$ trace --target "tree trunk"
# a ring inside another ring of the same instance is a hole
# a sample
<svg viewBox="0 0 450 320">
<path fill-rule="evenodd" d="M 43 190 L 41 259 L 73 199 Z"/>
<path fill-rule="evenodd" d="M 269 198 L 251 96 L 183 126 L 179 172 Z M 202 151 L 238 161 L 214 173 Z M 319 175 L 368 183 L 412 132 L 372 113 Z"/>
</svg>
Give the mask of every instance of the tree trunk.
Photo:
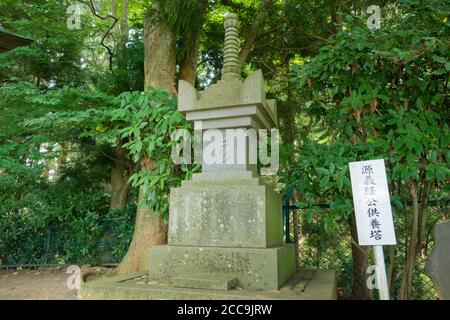
<svg viewBox="0 0 450 320">
<path fill-rule="evenodd" d="M 126 255 L 117 270 L 117 274 L 126 274 L 138 271 L 147 271 L 149 266 L 150 255 L 150 248 L 154 245 L 167 244 L 167 226 L 161 217 L 155 215 L 155 214 L 151 209 L 147 207 L 145 202 L 149 190 L 146 189 L 140 186 L 138 198 L 138 205 L 134 232 L 132 241 Z M 145 170 L 152 170 L 151 161 L 145 158 L 142 162 L 142 167 Z"/>
<path fill-rule="evenodd" d="M 145 55 L 144 59 L 145 87 L 151 86 L 167 90 L 171 92 L 175 92 L 174 82 L 176 61 L 175 60 L 175 34 L 169 29 L 157 22 L 158 18 L 157 10 L 146 13 L 144 20 L 144 41 Z M 117 273 L 124 274 L 139 271 L 148 271 L 149 259 L 150 248 L 154 245 L 165 244 L 167 241 L 167 226 L 161 217 L 156 215 L 151 209 L 146 206 L 146 199 L 149 191 L 142 186 L 139 190 L 138 207 L 136 217 L 135 228 L 132 241 L 125 257 L 118 268 Z M 144 157 L 141 166 L 142 170 L 153 170 L 153 165 L 151 159 Z"/>
<path fill-rule="evenodd" d="M 296 269 L 299 270 L 301 266 L 301 262 L 300 243 L 301 232 L 300 229 L 300 222 L 299 218 L 298 211 L 299 210 L 295 209 L 293 211 L 293 231 L 295 250 L 296 265 Z M 299 201 L 298 192 L 294 188 L 292 198 L 294 202 L 295 203 Z"/>
<path fill-rule="evenodd" d="M 425 237 L 427 217 L 427 213 L 429 200 L 429 196 L 433 185 L 433 181 L 428 181 L 424 183 L 423 191 L 421 197 L 421 204 L 419 218 L 419 229 L 417 253 L 422 250 L 424 255 L 427 255 L 426 248 L 426 241 Z"/>
<path fill-rule="evenodd" d="M 111 172 L 111 194 L 110 207 L 110 211 L 113 211 L 124 208 L 127 202 L 128 198 L 129 186 L 124 176 L 125 172 L 124 168 L 120 165 L 113 165 Z"/>
<path fill-rule="evenodd" d="M 415 266 L 417 251 L 419 232 L 419 208 L 417 188 L 417 184 L 412 181 L 410 185 L 410 194 L 412 198 L 413 208 L 413 217 L 411 225 L 411 231 L 407 249 L 406 262 L 403 274 L 403 277 L 399 297 L 400 300 L 409 300 L 411 294 L 413 273 Z"/>
<path fill-rule="evenodd" d="M 199 3 L 198 13 L 198 17 L 195 25 L 191 29 L 187 30 L 183 37 L 183 44 L 187 49 L 180 63 L 179 79 L 187 81 L 195 86 L 196 73 L 197 61 L 199 53 L 200 41 L 200 34 L 206 12 L 207 2 L 208 1 L 204 0 Z"/>
<path fill-rule="evenodd" d="M 118 39 L 116 42 L 115 47 L 116 56 L 120 58 L 124 58 L 125 50 L 125 46 L 129 38 L 128 12 L 129 2 L 128 0 L 123 0 L 122 3 L 120 19 L 118 19 L 119 23 L 115 29 L 115 33 Z"/>
<path fill-rule="evenodd" d="M 120 40 L 119 42 L 121 47 L 125 45 L 128 39 L 129 30 L 128 19 L 128 9 L 129 1 L 127 0 L 122 0 L 121 16 L 120 21 Z"/>
<path fill-rule="evenodd" d="M 372 298 L 371 292 L 367 285 L 367 280 L 368 276 L 367 272 L 368 264 L 368 252 L 367 247 L 358 245 L 358 239 L 357 235 L 356 222 L 352 216 L 349 221 L 350 228 L 352 239 L 352 246 L 351 244 L 352 252 L 352 299 L 363 300 L 371 300 Z"/>
<path fill-rule="evenodd" d="M 111 15 L 114 17 L 118 16 L 117 15 L 117 2 L 116 0 L 112 0 L 111 3 Z"/>
<path fill-rule="evenodd" d="M 195 42 L 194 47 L 196 47 L 191 50 L 193 51 L 188 52 L 186 57 L 183 60 L 180 65 L 180 70 L 179 79 L 182 80 L 188 81 L 190 83 L 194 86 L 195 85 L 196 73 L 196 64 L 198 56 L 199 51 L 200 37 L 198 37 Z"/>
<path fill-rule="evenodd" d="M 387 270 L 387 277 L 388 287 L 390 292 L 390 296 L 394 296 L 394 290 L 393 290 L 395 282 L 396 276 L 395 278 L 396 273 L 395 262 L 396 246 L 389 246 L 388 248 L 389 264 Z"/>
<path fill-rule="evenodd" d="M 268 8 L 272 1 L 266 0 L 262 0 L 259 7 L 257 14 L 253 22 L 250 30 L 246 37 L 245 42 L 240 52 L 239 58 L 239 62 L 241 67 L 245 62 L 247 60 L 248 56 L 251 51 L 256 40 L 261 31 L 266 15 Z"/>
<path fill-rule="evenodd" d="M 128 160 L 123 149 L 119 144 L 116 148 L 116 156 L 117 160 L 112 164 L 111 175 L 111 188 L 110 211 L 112 211 L 124 208 L 127 202 L 128 198 L 129 191 L 129 187 L 128 178 L 130 173 L 129 171 L 127 175 L 127 168 L 126 164 Z"/>
<path fill-rule="evenodd" d="M 146 14 L 144 20 L 144 41 L 145 57 L 144 62 L 145 84 L 144 90 L 147 90 L 148 86 L 165 89 L 171 92 L 176 93 L 174 84 L 175 78 L 176 60 L 175 33 L 165 26 L 158 23 L 158 15 L 156 11 L 151 11 Z"/>
<path fill-rule="evenodd" d="M 119 164 L 114 164 L 111 171 L 111 194 L 110 207 L 110 211 L 121 209 L 126 205 L 128 197 L 128 184 L 125 177 L 125 170 L 123 166 Z"/>
<path fill-rule="evenodd" d="M 336 1 L 331 1 L 330 4 L 331 24 L 331 30 L 333 34 L 336 34 L 338 30 L 337 29 L 336 24 L 338 24 L 342 23 L 341 10 L 341 4 L 339 0 L 336 4 Z"/>
</svg>

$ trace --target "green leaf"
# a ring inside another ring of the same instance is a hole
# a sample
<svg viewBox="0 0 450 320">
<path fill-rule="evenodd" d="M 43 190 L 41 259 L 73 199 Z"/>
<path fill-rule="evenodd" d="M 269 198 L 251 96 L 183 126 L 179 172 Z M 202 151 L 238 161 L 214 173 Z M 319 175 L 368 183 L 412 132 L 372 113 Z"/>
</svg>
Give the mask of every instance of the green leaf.
<svg viewBox="0 0 450 320">
<path fill-rule="evenodd" d="M 330 172 L 329 173 L 328 169 L 321 167 L 317 167 L 316 170 L 319 174 L 324 175 L 328 175 Z"/>
<path fill-rule="evenodd" d="M 330 177 L 328 176 L 324 176 L 320 181 L 319 186 L 320 188 L 324 188 L 327 187 L 330 180 Z"/>
<path fill-rule="evenodd" d="M 409 179 L 409 175 L 410 177 L 409 171 L 407 167 L 403 167 L 402 171 L 401 172 L 401 177 L 403 181 L 408 181 Z"/>
<path fill-rule="evenodd" d="M 337 186 L 340 192 L 341 190 L 342 192 L 342 188 L 344 184 L 344 176 L 342 175 L 338 175 L 337 178 Z"/>
<path fill-rule="evenodd" d="M 295 206 L 301 209 L 304 209 L 308 207 L 308 204 L 304 202 L 299 201 L 295 203 Z"/>
<path fill-rule="evenodd" d="M 315 209 L 310 208 L 306 210 L 305 215 L 306 220 L 308 224 L 311 224 L 313 222 L 314 210 Z"/>
</svg>

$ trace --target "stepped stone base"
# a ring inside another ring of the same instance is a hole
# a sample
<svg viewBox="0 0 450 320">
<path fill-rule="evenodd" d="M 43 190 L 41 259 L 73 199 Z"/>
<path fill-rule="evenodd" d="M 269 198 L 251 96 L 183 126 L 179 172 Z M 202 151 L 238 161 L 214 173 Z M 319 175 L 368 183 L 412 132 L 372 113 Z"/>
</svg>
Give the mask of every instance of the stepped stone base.
<svg viewBox="0 0 450 320">
<path fill-rule="evenodd" d="M 82 284 L 81 288 L 78 293 L 78 298 L 84 300 L 91 300 L 95 299 L 108 300 L 211 300 L 336 300 L 336 276 L 334 270 L 300 270 L 278 290 L 248 290 L 236 288 L 231 290 L 223 290 L 201 289 L 182 288 L 176 287 L 169 281 L 151 281 L 146 273 L 138 273 L 117 277 L 107 278 Z"/>
<path fill-rule="evenodd" d="M 225 290 L 229 290 L 234 288 L 237 286 L 238 282 L 237 278 L 230 276 L 225 276 L 218 274 L 194 274 L 176 277 L 171 279 L 173 286 L 178 287 L 198 289 L 206 289 Z"/>
<path fill-rule="evenodd" d="M 283 244 L 285 245 L 267 248 L 241 248 L 174 246 L 168 245 L 154 246 L 151 248 L 150 255 L 149 278 L 155 280 L 169 280 L 175 277 L 204 273 L 209 274 L 219 274 L 223 276 L 237 277 L 237 285 L 246 289 L 279 289 L 295 272 L 295 249 L 293 244 Z"/>
</svg>

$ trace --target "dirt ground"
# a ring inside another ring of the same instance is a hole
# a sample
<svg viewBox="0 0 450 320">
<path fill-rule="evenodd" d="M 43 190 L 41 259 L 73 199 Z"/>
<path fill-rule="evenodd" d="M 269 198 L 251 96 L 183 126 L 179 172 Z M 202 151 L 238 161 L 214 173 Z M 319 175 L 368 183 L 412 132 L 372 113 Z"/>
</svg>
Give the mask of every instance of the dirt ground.
<svg viewBox="0 0 450 320">
<path fill-rule="evenodd" d="M 0 269 L 0 300 L 33 300 L 37 299 L 42 300 L 76 300 L 77 294 L 77 289 L 67 289 L 67 281 L 72 274 L 66 272 L 66 267 L 63 268 L 50 268 L 28 269 Z"/>
</svg>

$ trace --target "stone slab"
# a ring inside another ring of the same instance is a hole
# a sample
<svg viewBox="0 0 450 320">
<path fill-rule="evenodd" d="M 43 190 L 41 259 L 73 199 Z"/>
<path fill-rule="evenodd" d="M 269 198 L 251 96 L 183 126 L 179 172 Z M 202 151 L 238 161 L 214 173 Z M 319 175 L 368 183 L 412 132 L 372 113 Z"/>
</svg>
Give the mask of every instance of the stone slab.
<svg viewBox="0 0 450 320">
<path fill-rule="evenodd" d="M 261 70 L 256 70 L 249 75 L 244 81 L 238 79 L 226 80 L 221 80 L 202 91 L 198 91 L 187 81 L 180 80 L 178 90 L 178 111 L 186 113 L 210 110 L 215 110 L 226 107 L 228 108 L 232 107 L 254 105 L 259 109 L 259 112 L 265 113 L 267 118 L 271 123 L 270 127 L 275 127 L 277 122 L 276 104 L 275 100 L 266 100 L 265 95 L 263 74 Z M 214 113 L 210 114 L 215 117 Z M 224 117 L 228 116 L 225 113 Z"/>
<path fill-rule="evenodd" d="M 188 112 L 186 115 L 186 120 L 191 121 L 202 122 L 202 129 L 214 129 L 244 127 L 258 129 L 269 129 L 275 126 L 267 113 L 256 105 L 240 105 L 238 106 L 224 107 L 216 109 L 210 109 Z"/>
<path fill-rule="evenodd" d="M 87 300 L 336 300 L 336 275 L 334 270 L 300 270 L 279 290 L 243 290 L 239 289 L 225 290 L 218 290 L 196 289 L 174 287 L 170 282 L 158 281 L 154 281 L 140 277 L 136 278 L 130 278 L 126 281 L 117 281 L 113 278 L 98 280 L 86 283 L 82 283 L 81 288 L 78 292 L 78 299 Z"/>
<path fill-rule="evenodd" d="M 436 224 L 434 231 L 434 248 L 426 263 L 426 271 L 430 276 L 440 299 L 445 300 L 450 300 L 450 219 Z"/>
<path fill-rule="evenodd" d="M 249 180 L 253 181 L 257 184 L 262 184 L 258 182 L 260 181 L 255 172 L 249 170 L 247 171 L 221 171 L 211 172 L 193 173 L 191 181 L 197 182 L 204 181 L 217 182 L 225 180 L 229 181 L 230 180 L 234 181 L 235 180 Z M 182 183 L 185 181 L 190 181 L 185 179 Z"/>
<path fill-rule="evenodd" d="M 238 171 L 243 173 L 249 171 L 253 172 L 256 177 L 257 173 L 257 156 L 258 136 L 256 131 L 243 128 L 228 129 L 228 128 L 223 130 L 216 130 L 204 132 L 203 137 L 202 168 L 202 172 L 229 172 Z"/>
<path fill-rule="evenodd" d="M 168 245 L 174 245 L 265 248 L 282 244 L 283 231 L 281 203 L 281 196 L 269 186 L 260 183 L 258 177 L 250 179 L 225 179 L 221 181 L 217 180 L 204 180 L 186 181 L 178 188 L 172 188 L 170 194 L 170 207 Z"/>
<path fill-rule="evenodd" d="M 153 246 L 150 251 L 150 255 L 149 278 L 155 280 L 167 280 L 188 274 L 209 273 L 236 277 L 238 280 L 237 286 L 244 289 L 279 289 L 295 272 L 295 249 L 293 244 L 285 244 L 280 246 L 268 248 L 237 248 L 215 247 L 198 247 L 165 245 Z"/>
<path fill-rule="evenodd" d="M 227 290 L 233 289 L 237 285 L 238 281 L 236 277 L 218 274 L 192 274 L 188 275 L 180 276 L 172 278 L 172 282 L 173 286 L 178 287 L 190 288 L 199 289 Z"/>
</svg>

